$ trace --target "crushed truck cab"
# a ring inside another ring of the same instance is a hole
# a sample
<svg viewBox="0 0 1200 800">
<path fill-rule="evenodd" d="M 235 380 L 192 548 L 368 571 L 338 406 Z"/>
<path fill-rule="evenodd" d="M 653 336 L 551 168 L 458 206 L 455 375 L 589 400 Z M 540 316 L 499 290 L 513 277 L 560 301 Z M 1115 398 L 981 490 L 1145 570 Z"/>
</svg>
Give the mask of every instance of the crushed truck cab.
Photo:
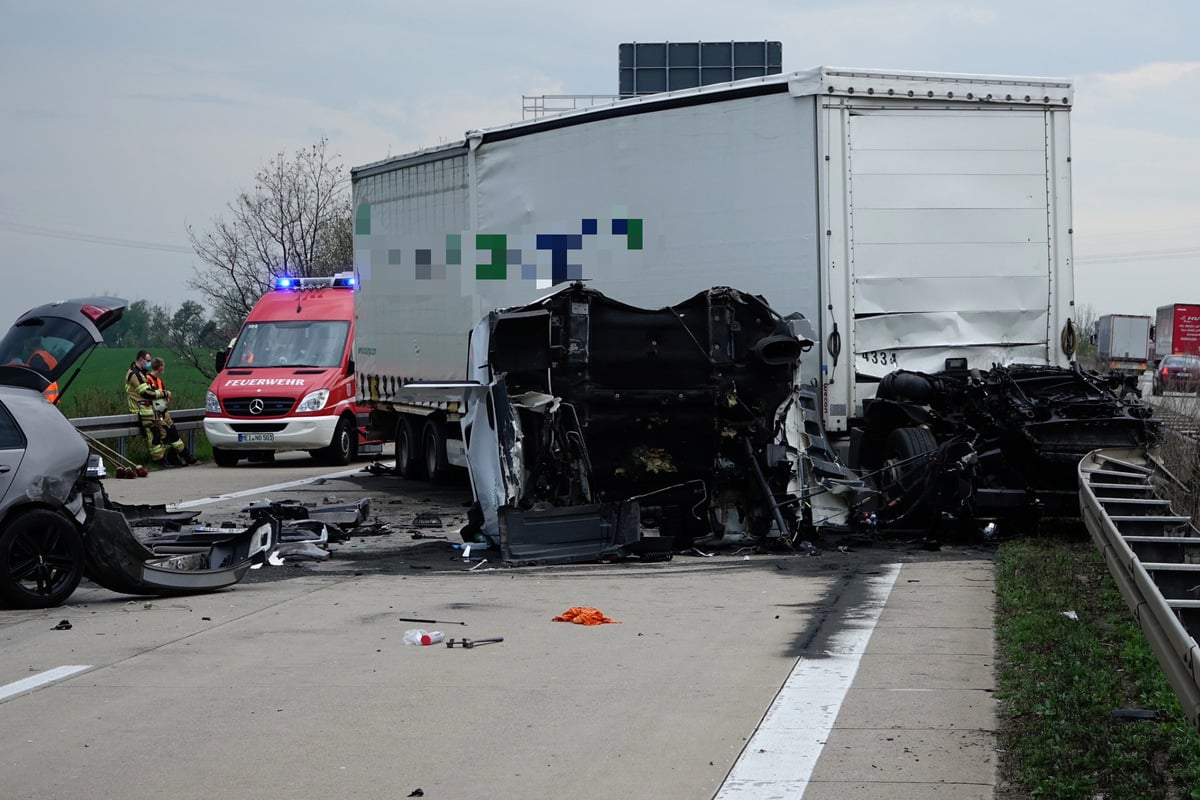
<svg viewBox="0 0 1200 800">
<path fill-rule="evenodd" d="M 361 453 L 380 451 L 380 443 L 366 440 L 359 423 L 359 409 L 355 403 L 355 380 L 351 349 L 354 320 L 354 277 L 349 273 L 323 278 L 282 279 L 256 303 L 228 352 L 207 394 L 204 427 L 218 466 L 234 466 L 241 457 L 268 459 L 278 452 L 304 450 L 326 463 L 344 465 Z"/>
</svg>

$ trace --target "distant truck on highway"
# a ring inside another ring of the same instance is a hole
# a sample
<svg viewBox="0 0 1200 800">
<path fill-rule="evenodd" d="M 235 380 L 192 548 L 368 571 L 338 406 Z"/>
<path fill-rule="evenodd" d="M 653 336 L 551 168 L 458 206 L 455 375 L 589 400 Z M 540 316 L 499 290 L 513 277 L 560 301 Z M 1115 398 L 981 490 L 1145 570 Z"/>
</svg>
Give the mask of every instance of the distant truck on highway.
<svg viewBox="0 0 1200 800">
<path fill-rule="evenodd" d="M 1061 79 L 821 68 L 633 99 L 468 133 L 462 140 L 352 169 L 357 316 L 355 342 L 359 402 L 372 409 L 371 429 L 396 440 L 398 471 L 404 476 L 443 476 L 450 465 L 467 465 L 461 422 L 468 336 L 474 324 L 495 310 L 523 306 L 567 282 L 580 280 L 614 300 L 649 309 L 671 306 L 713 286 L 728 286 L 762 297 L 783 316 L 801 315 L 812 328 L 814 346 L 803 358 L 803 371 L 815 390 L 819 421 L 836 436 L 846 436 L 883 377 L 898 369 L 938 372 L 950 362 L 986 369 L 993 364 L 1025 363 L 1064 367 L 1072 360 L 1076 338 L 1071 250 L 1070 82 Z"/>
<path fill-rule="evenodd" d="M 1096 353 L 1098 368 L 1103 371 L 1125 375 L 1140 376 L 1151 362 L 1151 318 L 1147 316 L 1116 314 L 1108 314 L 1100 317 L 1097 322 L 1096 341 Z"/>
<path fill-rule="evenodd" d="M 1200 304 L 1169 304 L 1157 308 L 1155 317 L 1153 357 L 1156 363 L 1165 357 L 1172 354 L 1200 355 Z"/>
<path fill-rule="evenodd" d="M 330 277 L 282 278 L 254 306 L 229 350 L 218 356 L 218 373 L 207 392 L 204 428 L 216 463 L 224 468 L 236 465 L 241 458 L 271 460 L 277 452 L 304 450 L 322 462 L 342 466 L 358 455 L 382 452 L 382 443 L 364 434 L 368 410 L 357 405 L 355 395 L 355 372 L 352 351 L 354 324 L 354 275 L 349 272 Z"/>
</svg>

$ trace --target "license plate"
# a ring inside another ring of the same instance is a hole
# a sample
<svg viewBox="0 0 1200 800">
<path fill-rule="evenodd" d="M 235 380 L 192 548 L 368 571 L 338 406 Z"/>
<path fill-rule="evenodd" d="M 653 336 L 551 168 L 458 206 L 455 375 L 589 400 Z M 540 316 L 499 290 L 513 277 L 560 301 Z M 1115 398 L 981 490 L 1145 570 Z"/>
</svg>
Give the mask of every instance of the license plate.
<svg viewBox="0 0 1200 800">
<path fill-rule="evenodd" d="M 274 433 L 241 433 L 237 435 L 239 443 L 273 443 L 274 439 Z"/>
</svg>

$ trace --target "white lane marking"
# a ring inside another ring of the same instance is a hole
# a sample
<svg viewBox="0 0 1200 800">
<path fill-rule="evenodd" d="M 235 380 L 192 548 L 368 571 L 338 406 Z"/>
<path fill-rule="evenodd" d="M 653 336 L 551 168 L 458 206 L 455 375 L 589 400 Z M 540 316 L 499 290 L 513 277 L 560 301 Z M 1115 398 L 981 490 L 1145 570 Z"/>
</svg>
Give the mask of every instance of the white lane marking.
<svg viewBox="0 0 1200 800">
<path fill-rule="evenodd" d="M 58 667 L 18 681 L 0 687 L 0 702 L 13 696 L 27 692 L 42 686 L 71 676 L 91 668 L 91 665 L 69 665 Z"/>
<path fill-rule="evenodd" d="M 880 614 L 887 601 L 900 569 L 900 564 L 892 564 L 886 573 L 867 579 L 867 601 L 845 614 L 845 628 L 832 638 L 824 659 L 800 658 L 737 760 L 715 798 L 799 798 L 806 788 L 816 763 L 829 736 Z"/>
<path fill-rule="evenodd" d="M 255 488 L 214 496 L 172 504 L 172 508 L 179 509 L 185 509 L 256 494 L 278 491 L 308 484 L 321 479 L 332 479 L 356 475 L 366 471 L 361 467 L 354 469 L 310 477 L 264 487 Z"/>
</svg>

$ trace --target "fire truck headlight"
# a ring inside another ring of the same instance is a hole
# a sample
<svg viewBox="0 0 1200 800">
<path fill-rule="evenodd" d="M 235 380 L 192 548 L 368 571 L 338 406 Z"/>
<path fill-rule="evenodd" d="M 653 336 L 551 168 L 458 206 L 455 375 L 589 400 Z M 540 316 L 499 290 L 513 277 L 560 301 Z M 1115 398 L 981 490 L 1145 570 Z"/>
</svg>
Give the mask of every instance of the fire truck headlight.
<svg viewBox="0 0 1200 800">
<path fill-rule="evenodd" d="M 213 392 L 208 390 L 206 397 L 205 408 L 206 412 L 220 413 L 222 411 L 217 395 Z"/>
<path fill-rule="evenodd" d="M 296 409 L 297 412 L 308 412 L 319 411 L 324 407 L 329 395 L 329 389 L 323 389 L 311 392 L 304 397 Z"/>
</svg>

